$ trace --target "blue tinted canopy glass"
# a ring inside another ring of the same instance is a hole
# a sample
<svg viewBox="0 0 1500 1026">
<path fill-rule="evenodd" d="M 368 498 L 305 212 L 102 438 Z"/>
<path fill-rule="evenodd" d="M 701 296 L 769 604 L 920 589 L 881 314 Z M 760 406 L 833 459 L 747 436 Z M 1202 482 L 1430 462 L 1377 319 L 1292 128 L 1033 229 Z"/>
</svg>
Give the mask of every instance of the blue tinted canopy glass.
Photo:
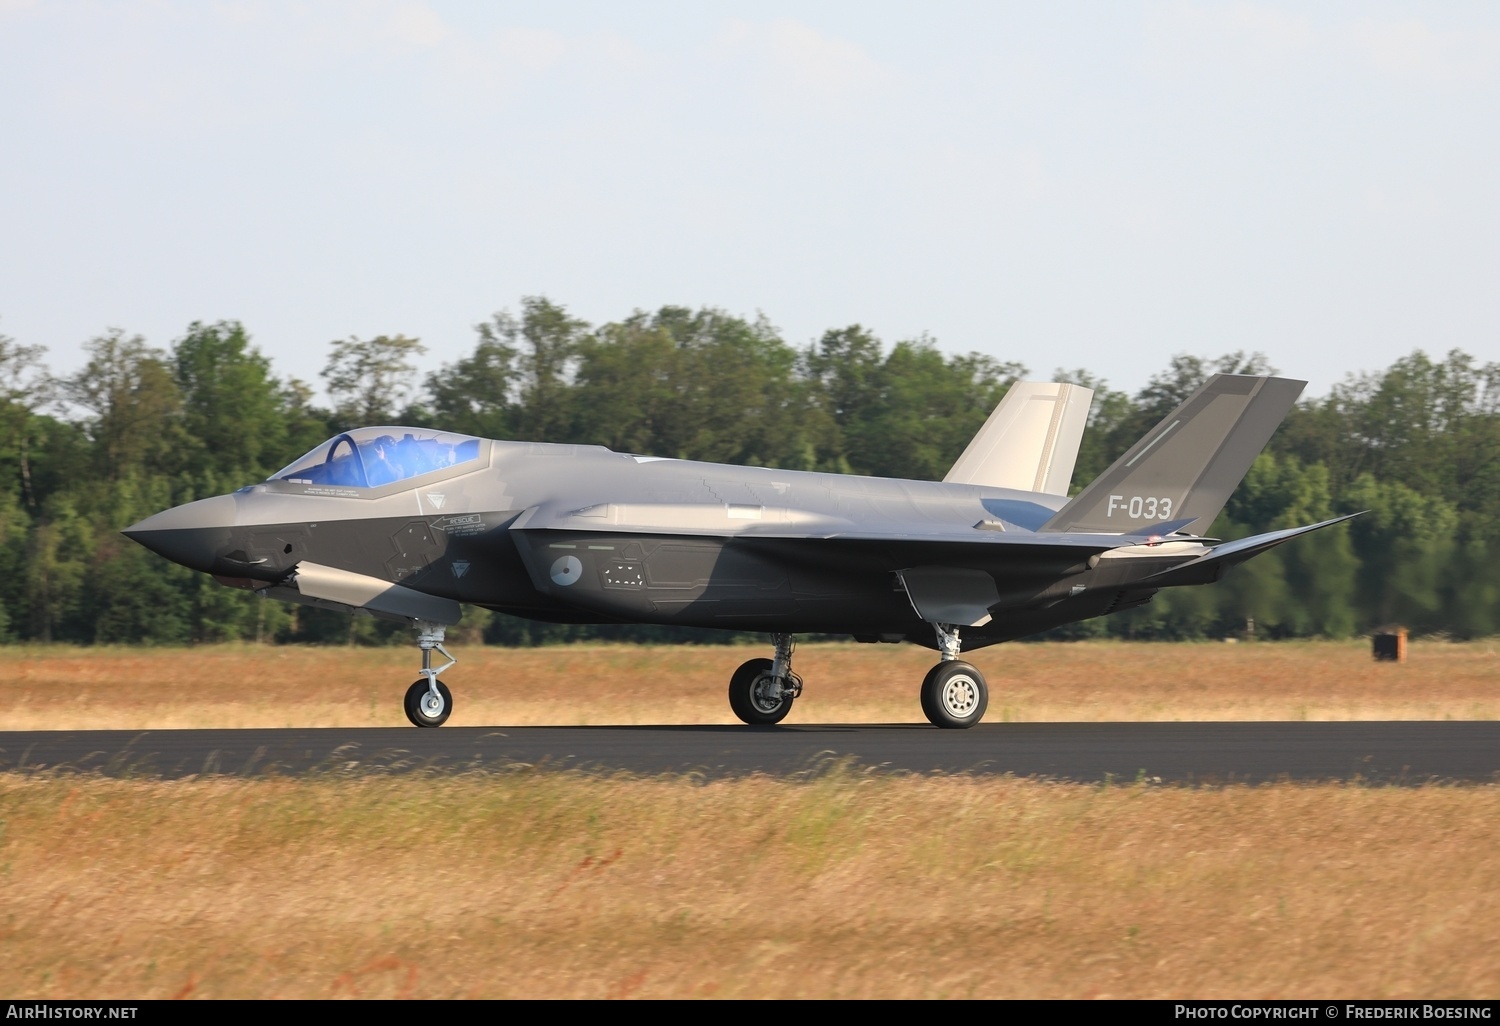
<svg viewBox="0 0 1500 1026">
<path fill-rule="evenodd" d="M 431 429 L 400 427 L 366 427 L 343 433 L 323 443 L 273 475 L 270 479 L 299 484 L 362 488 L 375 488 L 441 471 L 479 458 L 479 438 Z"/>
</svg>

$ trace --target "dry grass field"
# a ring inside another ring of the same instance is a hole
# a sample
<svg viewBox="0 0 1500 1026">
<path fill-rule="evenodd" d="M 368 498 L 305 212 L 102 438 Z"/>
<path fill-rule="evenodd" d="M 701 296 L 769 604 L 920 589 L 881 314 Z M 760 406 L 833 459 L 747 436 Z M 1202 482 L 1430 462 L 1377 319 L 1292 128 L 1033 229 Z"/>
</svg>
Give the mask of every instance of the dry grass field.
<svg viewBox="0 0 1500 1026">
<path fill-rule="evenodd" d="M 808 781 L 649 779 L 528 771 L 497 775 L 154 780 L 0 774 L 0 993 L 15 997 L 730 997 L 1470 997 L 1500 995 L 1500 787 L 1094 787 L 998 778 L 899 777 L 842 769 Z M 1500 654 L 1492 644 L 1415 643 L 1405 665 L 1373 664 L 1365 644 L 1156 645 L 1007 645 L 975 653 L 992 684 L 990 719 L 1069 720 L 1494 718 L 1500 710 Z M 237 648 L 184 650 L 8 648 L 21 677 L 0 695 L 0 729 L 396 725 L 415 661 L 412 650 Z M 724 723 L 726 675 L 761 648 L 642 648 L 603 646 L 516 651 L 465 648 L 447 680 L 459 696 L 453 724 Z M 920 719 L 914 689 L 932 654 L 889 646 L 805 646 L 796 661 L 809 689 L 791 716 L 801 722 L 911 722 Z"/>
<path fill-rule="evenodd" d="M 795 785 L 761 778 L 707 783 L 524 773 L 481 777 L 159 782 L 0 776 L 1 993 L 14 997 L 644 997 L 1050 998 L 1489 997 L 1500 995 L 1499 788 L 1095 788 L 1001 779 L 892 778 L 845 773 Z"/>
<path fill-rule="evenodd" d="M 1492 642 L 1461 644 L 1418 641 L 1405 664 L 1374 663 L 1367 642 L 1149 644 L 1145 643 L 1006 644 L 971 654 L 992 686 L 988 720 L 1039 721 L 1493 719 L 1500 715 L 1500 647 Z M 0 729 L 158 729 L 197 727 L 404 726 L 401 698 L 420 664 L 415 648 L 322 648 L 234 645 L 181 650 L 11 646 L 12 681 L 0 694 Z M 591 645 L 520 650 L 459 646 L 460 664 L 443 676 L 456 695 L 452 725 L 548 725 L 733 722 L 725 696 L 729 673 L 745 659 L 769 654 L 769 646 L 652 647 Z M 917 686 L 936 655 L 911 646 L 829 644 L 800 647 L 793 663 L 808 685 L 787 722 L 921 722 Z"/>
</svg>

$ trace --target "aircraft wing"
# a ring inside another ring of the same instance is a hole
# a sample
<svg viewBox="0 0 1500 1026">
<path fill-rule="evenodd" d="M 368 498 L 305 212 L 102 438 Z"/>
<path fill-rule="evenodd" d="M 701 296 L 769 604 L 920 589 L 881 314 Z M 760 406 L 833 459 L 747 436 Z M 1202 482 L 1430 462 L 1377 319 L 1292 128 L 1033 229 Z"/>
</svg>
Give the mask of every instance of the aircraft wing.
<svg viewBox="0 0 1500 1026">
<path fill-rule="evenodd" d="M 1192 521 L 1184 519 L 1147 526 L 1127 533 L 1040 533 L 986 519 L 967 526 L 936 520 L 903 520 L 866 528 L 844 517 L 759 506 L 738 511 L 732 503 L 614 503 L 564 511 L 540 507 L 528 509 L 515 519 L 510 529 L 517 532 L 552 531 L 649 535 L 700 536 L 745 542 L 774 540 L 890 546 L 954 547 L 958 550 L 978 552 L 1062 551 L 1087 554 L 1125 546 L 1157 543 Z M 1170 540 L 1200 540 L 1195 536 L 1173 536 Z"/>
<path fill-rule="evenodd" d="M 905 521 L 866 528 L 834 517 L 792 526 L 766 522 L 717 531 L 632 523 L 633 517 L 622 517 L 606 526 L 603 517 L 550 516 L 538 509 L 519 516 L 510 531 L 527 539 L 526 550 L 542 552 L 571 535 L 613 545 L 620 536 L 710 539 L 775 565 L 800 568 L 829 580 L 864 580 L 866 588 L 884 575 L 895 573 L 922 618 L 969 625 L 987 619 L 989 606 L 1024 604 L 1066 593 L 1080 576 L 1108 558 L 1112 565 L 1100 572 L 1113 581 L 1124 568 L 1119 558 L 1105 556 L 1116 549 L 1130 555 L 1135 573 L 1196 557 L 1206 551 L 1200 538 L 1155 533 L 1168 523 L 1130 534 L 1042 534 L 1021 529 L 997 530 L 984 521 L 975 526 Z M 699 510 L 699 519 L 723 515 L 721 505 L 717 514 Z M 676 526 L 695 518 L 679 515 L 672 518 Z"/>
</svg>

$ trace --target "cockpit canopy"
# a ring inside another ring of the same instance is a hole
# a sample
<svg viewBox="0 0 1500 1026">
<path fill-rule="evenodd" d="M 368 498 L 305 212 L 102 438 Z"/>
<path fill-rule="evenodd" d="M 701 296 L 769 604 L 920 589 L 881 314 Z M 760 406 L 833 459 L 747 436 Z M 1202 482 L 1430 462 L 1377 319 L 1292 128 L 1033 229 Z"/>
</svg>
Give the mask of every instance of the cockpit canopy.
<svg viewBox="0 0 1500 1026">
<path fill-rule="evenodd" d="M 402 427 L 366 427 L 343 433 L 323 443 L 272 476 L 269 480 L 300 484 L 363 488 L 374 488 L 448 469 L 479 458 L 480 440 L 474 437 L 431 429 Z"/>
</svg>

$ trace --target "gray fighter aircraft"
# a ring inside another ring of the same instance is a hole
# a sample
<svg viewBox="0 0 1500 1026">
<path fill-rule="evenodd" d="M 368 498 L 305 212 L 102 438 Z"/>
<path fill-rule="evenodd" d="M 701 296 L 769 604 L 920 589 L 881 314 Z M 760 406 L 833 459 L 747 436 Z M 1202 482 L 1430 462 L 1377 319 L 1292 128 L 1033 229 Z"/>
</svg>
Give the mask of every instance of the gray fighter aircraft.
<svg viewBox="0 0 1500 1026">
<path fill-rule="evenodd" d="M 1257 553 L 1347 517 L 1224 543 L 1203 536 L 1306 383 L 1273 377 L 1215 375 L 1071 501 L 1067 492 L 1092 393 L 1072 385 L 1021 383 L 1011 389 L 942 483 L 711 464 L 613 452 L 600 446 L 499 441 L 416 428 L 372 427 L 339 434 L 262 483 L 157 513 L 124 533 L 168 559 L 268 597 L 403 621 L 416 628 L 423 668 L 405 695 L 406 714 L 416 726 L 441 726 L 454 706 L 440 675 L 456 662 L 442 642 L 464 603 L 550 622 L 675 624 L 770 633 L 775 655 L 746 661 L 729 679 L 729 706 L 747 724 L 774 724 L 785 718 L 804 686 L 791 667 L 795 633 L 836 633 L 869 642 L 915 641 L 941 653 L 919 688 L 923 712 L 937 727 L 969 728 L 985 713 L 989 688 L 980 670 L 960 659 L 961 645 L 976 648 L 1144 604 L 1159 588 L 1208 583 Z"/>
</svg>

